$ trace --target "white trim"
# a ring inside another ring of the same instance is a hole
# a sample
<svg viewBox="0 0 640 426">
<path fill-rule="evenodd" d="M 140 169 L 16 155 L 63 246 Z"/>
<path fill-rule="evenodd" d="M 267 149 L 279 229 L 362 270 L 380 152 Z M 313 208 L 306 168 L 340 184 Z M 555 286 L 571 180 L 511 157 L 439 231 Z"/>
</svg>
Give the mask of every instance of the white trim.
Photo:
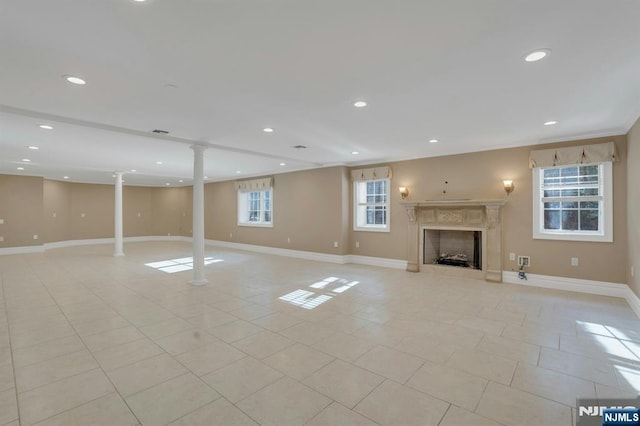
<svg viewBox="0 0 640 426">
<path fill-rule="evenodd" d="M 41 245 L 20 247 L 14 247 L 0 248 L 0 255 L 26 254 L 31 253 L 41 253 L 48 250 L 68 247 L 107 244 L 114 244 L 114 238 L 101 238 L 99 239 L 93 239 L 71 240 L 47 243 Z M 128 243 L 139 242 L 162 241 L 179 241 L 190 242 L 192 237 L 176 236 L 140 236 L 138 237 L 125 237 L 123 241 Z"/>
<path fill-rule="evenodd" d="M 507 271 L 503 271 L 503 282 L 511 284 L 522 285 L 574 292 L 616 297 L 625 299 L 637 316 L 640 317 L 640 299 L 627 284 L 561 277 L 531 274 L 527 274 L 527 280 L 520 279 L 517 272 Z"/>
<path fill-rule="evenodd" d="M 38 253 L 45 252 L 45 248 L 41 245 L 36 246 L 30 246 L 14 247 L 0 248 L 0 255 L 13 255 L 19 254 Z"/>
<path fill-rule="evenodd" d="M 629 286 L 626 299 L 627 302 L 639 318 L 640 316 L 640 299 L 633 291 Z"/>
<path fill-rule="evenodd" d="M 406 270 L 407 266 L 407 261 L 405 260 L 394 259 L 355 255 L 345 255 L 346 263 L 366 265 L 384 267 L 393 269 L 397 269 Z"/>
<path fill-rule="evenodd" d="M 337 255 L 322 253 L 305 251 L 286 249 L 240 243 L 218 240 L 205 240 L 205 243 L 210 246 L 228 248 L 256 252 L 281 256 L 339 264 L 358 264 L 383 267 L 406 270 L 407 265 L 407 260 L 394 259 L 355 255 Z"/>
<path fill-rule="evenodd" d="M 287 249 L 256 245 L 216 240 L 205 240 L 206 244 L 211 246 L 235 249 L 289 257 L 333 263 L 342 264 L 346 263 L 345 256 L 321 253 L 305 251 Z"/>
</svg>

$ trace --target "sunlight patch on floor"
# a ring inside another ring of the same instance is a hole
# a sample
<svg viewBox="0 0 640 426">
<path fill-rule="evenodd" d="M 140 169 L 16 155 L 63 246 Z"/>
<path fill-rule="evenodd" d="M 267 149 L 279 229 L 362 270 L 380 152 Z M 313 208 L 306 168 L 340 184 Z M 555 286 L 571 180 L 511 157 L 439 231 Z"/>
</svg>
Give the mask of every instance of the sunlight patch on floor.
<svg viewBox="0 0 640 426">
<path fill-rule="evenodd" d="M 279 299 L 288 303 L 308 309 L 312 309 L 331 299 L 339 294 L 344 292 L 357 285 L 360 281 L 352 281 L 347 279 L 335 277 L 329 277 L 312 284 L 309 287 L 314 289 L 327 290 L 327 288 L 335 287 L 326 294 L 317 295 L 314 292 L 300 289 L 279 297 Z"/>
<path fill-rule="evenodd" d="M 186 258 L 181 258 L 162 261 L 147 263 L 144 265 L 167 273 L 173 273 L 191 270 L 193 269 L 193 257 L 184 257 Z M 223 259 L 215 259 L 212 257 L 206 257 L 204 260 L 204 264 L 207 265 L 215 263 L 223 262 Z"/>
</svg>

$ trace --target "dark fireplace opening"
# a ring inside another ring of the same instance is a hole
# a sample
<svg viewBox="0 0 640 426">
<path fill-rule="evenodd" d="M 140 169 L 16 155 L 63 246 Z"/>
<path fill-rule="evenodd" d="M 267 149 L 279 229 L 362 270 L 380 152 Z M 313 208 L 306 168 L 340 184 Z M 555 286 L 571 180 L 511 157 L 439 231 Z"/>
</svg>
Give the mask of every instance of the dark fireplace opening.
<svg viewBox="0 0 640 426">
<path fill-rule="evenodd" d="M 437 264 L 482 270 L 482 231 L 428 229 L 424 229 L 423 240 L 423 264 Z"/>
</svg>

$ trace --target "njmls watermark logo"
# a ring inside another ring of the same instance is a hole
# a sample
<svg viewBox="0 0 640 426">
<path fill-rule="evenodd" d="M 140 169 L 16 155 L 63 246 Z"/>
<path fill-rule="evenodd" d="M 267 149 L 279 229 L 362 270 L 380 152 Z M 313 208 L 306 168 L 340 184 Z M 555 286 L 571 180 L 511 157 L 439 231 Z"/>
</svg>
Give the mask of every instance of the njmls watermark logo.
<svg viewBox="0 0 640 426">
<path fill-rule="evenodd" d="M 577 399 L 577 413 L 576 426 L 640 426 L 640 397 L 633 399 Z"/>
</svg>

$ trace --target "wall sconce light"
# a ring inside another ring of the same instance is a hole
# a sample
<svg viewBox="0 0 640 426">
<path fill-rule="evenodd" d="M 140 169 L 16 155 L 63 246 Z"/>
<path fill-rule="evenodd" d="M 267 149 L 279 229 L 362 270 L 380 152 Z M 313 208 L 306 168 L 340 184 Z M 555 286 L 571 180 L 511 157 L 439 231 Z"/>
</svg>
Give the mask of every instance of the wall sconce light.
<svg viewBox="0 0 640 426">
<path fill-rule="evenodd" d="M 508 196 L 513 191 L 515 187 L 513 181 L 514 180 L 503 180 L 503 183 L 504 189 Z"/>
<path fill-rule="evenodd" d="M 399 191 L 401 196 L 403 200 L 409 195 L 409 191 L 407 187 L 399 187 Z"/>
</svg>

